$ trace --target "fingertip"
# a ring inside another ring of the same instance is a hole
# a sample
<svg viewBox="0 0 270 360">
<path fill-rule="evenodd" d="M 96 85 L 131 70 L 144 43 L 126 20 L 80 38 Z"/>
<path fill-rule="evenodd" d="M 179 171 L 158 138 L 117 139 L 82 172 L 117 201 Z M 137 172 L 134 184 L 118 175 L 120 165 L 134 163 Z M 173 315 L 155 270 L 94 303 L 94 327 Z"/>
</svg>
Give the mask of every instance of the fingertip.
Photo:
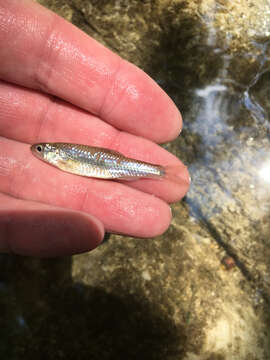
<svg viewBox="0 0 270 360">
<path fill-rule="evenodd" d="M 148 225 L 142 233 L 141 237 L 148 238 L 155 237 L 161 235 L 167 230 L 170 225 L 172 218 L 172 214 L 170 206 L 168 204 L 157 198 L 156 197 L 154 202 L 153 201 L 153 207 L 150 211 L 150 213 L 148 217 L 148 222 L 147 220 Z M 156 206 L 154 203 L 156 201 Z"/>
<path fill-rule="evenodd" d="M 183 124 L 183 119 L 181 113 L 174 103 L 173 102 L 174 112 L 174 113 L 172 117 L 172 125 L 171 136 L 169 140 L 173 140 L 178 137 L 181 133 Z"/>
<path fill-rule="evenodd" d="M 167 94 L 165 94 L 168 105 L 166 109 L 167 114 L 165 116 L 164 121 L 165 121 L 169 122 L 170 126 L 167 128 L 167 132 L 165 133 L 161 130 L 159 135 L 160 137 L 157 142 L 160 143 L 168 142 L 173 140 L 177 138 L 180 134 L 182 130 L 183 122 L 182 116 L 179 110 L 175 104 Z"/>
<path fill-rule="evenodd" d="M 77 227 L 79 236 L 76 237 L 81 240 L 78 241 L 79 246 L 76 252 L 82 252 L 89 251 L 94 249 L 101 244 L 104 238 L 105 231 L 102 223 L 96 218 L 86 213 L 74 212 L 75 216 L 73 220 L 74 222 L 74 226 Z M 76 228 L 74 232 L 76 234 Z"/>
<path fill-rule="evenodd" d="M 45 229 L 44 234 L 39 234 L 40 238 L 39 247 L 36 255 L 43 257 L 70 255 L 82 253 L 90 251 L 96 248 L 102 241 L 104 237 L 104 228 L 101 222 L 96 218 L 89 214 L 76 211 L 61 209 L 60 211 L 56 210 L 48 214 L 42 215 L 40 220 L 44 229 Z M 39 217 L 37 213 L 35 217 Z M 38 218 L 34 221 L 38 222 Z"/>
<path fill-rule="evenodd" d="M 164 91 L 155 83 L 155 86 L 152 86 L 153 90 L 155 87 L 154 98 L 153 105 L 149 107 L 149 117 L 154 125 L 150 126 L 148 123 L 148 129 L 149 133 L 145 135 L 150 139 L 151 139 L 157 143 L 163 143 L 168 142 L 173 140 L 179 136 L 181 132 L 183 122 L 181 114 L 179 110 L 176 105 L 166 92 Z M 147 112 L 147 110 L 144 111 Z M 147 129 L 144 130 L 147 131 Z"/>
<path fill-rule="evenodd" d="M 153 127 L 149 126 L 150 131 L 149 138 L 153 140 L 158 143 L 163 143 L 171 141 L 175 139 L 181 133 L 183 121 L 182 116 L 178 108 L 174 102 L 166 92 L 152 79 L 148 77 L 149 83 L 148 93 L 147 91 L 147 87 L 145 87 L 145 94 L 149 94 L 149 97 L 152 98 L 152 105 L 144 109 L 145 113 L 149 112 L 149 119 L 151 119 L 154 126 Z"/>
<path fill-rule="evenodd" d="M 0 218 L 0 231 L 6 229 L 4 238 L 0 243 L 0 252 L 12 253 L 29 256 L 48 257 L 52 257 L 76 254 L 92 250 L 101 243 L 104 236 L 104 229 L 102 223 L 97 219 L 91 215 L 80 212 L 58 208 L 51 207 L 43 204 L 36 206 L 31 203 L 19 201 L 19 209 L 12 209 Z M 21 207 L 21 202 L 26 204 L 24 208 Z"/>
<path fill-rule="evenodd" d="M 172 219 L 172 213 L 171 209 L 169 205 L 165 204 L 164 208 L 162 210 L 162 217 L 160 222 L 156 224 L 155 232 L 154 236 L 158 236 L 163 234 L 169 227 L 171 223 Z"/>
<path fill-rule="evenodd" d="M 170 186 L 171 194 L 170 192 L 171 197 L 167 199 L 169 203 L 174 203 L 180 201 L 187 193 L 189 189 L 191 180 L 189 172 L 187 167 L 183 165 L 176 177 L 178 181 L 170 181 Z"/>
<path fill-rule="evenodd" d="M 102 118 L 118 128 L 133 134 L 147 138 L 159 143 L 170 141 L 179 135 L 182 125 L 182 118 L 180 113 L 174 102 L 158 84 L 148 75 L 142 70 L 127 61 L 121 61 L 121 67 L 115 76 L 113 89 L 107 95 L 102 107 Z"/>
</svg>

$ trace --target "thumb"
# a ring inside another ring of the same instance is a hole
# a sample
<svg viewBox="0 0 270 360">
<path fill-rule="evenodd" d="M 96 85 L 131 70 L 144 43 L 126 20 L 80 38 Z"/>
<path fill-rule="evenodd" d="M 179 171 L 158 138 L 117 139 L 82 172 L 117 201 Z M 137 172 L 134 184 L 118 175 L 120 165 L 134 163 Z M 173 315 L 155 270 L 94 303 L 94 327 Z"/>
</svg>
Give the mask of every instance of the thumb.
<svg viewBox="0 0 270 360">
<path fill-rule="evenodd" d="M 102 223 L 94 217 L 85 213 L 31 201 L 20 200 L 0 193 L 0 252 L 13 253 L 24 255 L 47 257 L 63 255 L 69 255 L 88 251 L 93 249 L 101 243 L 104 235 L 104 229 Z"/>
</svg>

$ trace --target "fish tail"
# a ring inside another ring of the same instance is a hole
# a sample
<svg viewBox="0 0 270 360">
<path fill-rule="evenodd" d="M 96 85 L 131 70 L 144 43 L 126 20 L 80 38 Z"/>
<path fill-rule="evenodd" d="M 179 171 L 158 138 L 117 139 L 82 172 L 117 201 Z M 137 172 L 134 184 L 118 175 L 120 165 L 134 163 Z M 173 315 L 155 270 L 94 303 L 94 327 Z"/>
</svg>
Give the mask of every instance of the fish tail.
<svg viewBox="0 0 270 360">
<path fill-rule="evenodd" d="M 166 166 L 164 167 L 165 173 L 164 177 L 166 180 L 174 182 L 181 185 L 186 184 L 190 185 L 190 178 L 187 170 L 185 166 L 183 165 L 178 165 L 174 166 Z"/>
</svg>

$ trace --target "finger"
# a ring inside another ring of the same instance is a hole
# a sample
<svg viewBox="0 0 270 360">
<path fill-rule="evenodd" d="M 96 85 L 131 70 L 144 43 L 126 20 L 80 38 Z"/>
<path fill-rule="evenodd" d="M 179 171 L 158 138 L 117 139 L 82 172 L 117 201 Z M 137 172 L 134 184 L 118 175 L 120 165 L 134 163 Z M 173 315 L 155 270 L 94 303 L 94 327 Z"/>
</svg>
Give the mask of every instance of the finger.
<svg viewBox="0 0 270 360">
<path fill-rule="evenodd" d="M 170 224 L 171 214 L 169 206 L 161 200 L 153 196 L 141 192 L 119 183 L 108 181 L 82 177 L 63 172 L 39 160 L 32 155 L 28 145 L 2 138 L 0 138 L 0 191 L 22 199 L 38 201 L 66 208 L 82 211 L 91 214 L 102 222 L 107 230 L 139 237 L 150 237 L 158 235 L 164 232 Z"/>
<path fill-rule="evenodd" d="M 0 78 L 7 81 L 16 83 L 30 88 L 37 89 L 53 94 L 97 115 L 118 128 L 160 142 L 168 141 L 177 136 L 181 127 L 181 117 L 176 107 L 166 94 L 142 71 L 128 62 L 124 61 L 81 31 L 55 14 L 37 4 L 24 0 L 16 0 L 10 1 L 0 0 L 0 42 L 1 46 L 0 59 Z"/>
<path fill-rule="evenodd" d="M 177 158 L 154 143 L 143 138 L 119 131 L 98 118 L 67 103 L 30 90 L 5 83 L 0 82 L 0 135 L 7 137 L 23 142 L 31 143 L 60 141 L 69 142 L 74 142 L 113 149 L 133 158 L 167 166 L 178 166 L 181 173 L 182 181 L 177 183 L 167 181 L 143 180 L 128 183 L 128 185 L 149 193 L 154 194 L 168 202 L 175 202 L 182 198 L 185 194 L 188 188 L 189 180 L 189 176 L 186 168 Z"/>
<path fill-rule="evenodd" d="M 3 252 L 25 255 L 31 255 L 45 257 L 51 256 L 68 255 L 88 251 L 96 247 L 102 241 L 104 234 L 103 226 L 100 221 L 90 215 L 80 212 L 65 209 L 43 204 L 36 202 L 20 200 L 4 194 L 0 194 L 0 253 Z"/>
</svg>

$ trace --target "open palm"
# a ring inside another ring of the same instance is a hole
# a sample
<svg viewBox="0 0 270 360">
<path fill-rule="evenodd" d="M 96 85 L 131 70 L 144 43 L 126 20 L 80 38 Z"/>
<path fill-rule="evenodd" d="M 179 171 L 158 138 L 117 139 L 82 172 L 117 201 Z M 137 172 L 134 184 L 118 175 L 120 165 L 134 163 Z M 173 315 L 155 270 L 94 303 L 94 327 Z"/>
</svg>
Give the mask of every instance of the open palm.
<svg viewBox="0 0 270 360">
<path fill-rule="evenodd" d="M 186 193 L 188 186 L 188 172 L 178 159 L 154 143 L 168 141 L 178 136 L 181 126 L 181 116 L 172 101 L 146 74 L 133 65 L 125 61 L 75 27 L 56 15 L 30 0 L 0 0 L 0 212 L 0 251 L 42 256 L 77 253 L 94 248 L 103 240 L 104 230 L 139 237 L 150 237 L 163 233 L 169 225 L 171 218 L 169 203 L 179 200 Z M 33 143 L 57 141 L 79 143 L 114 149 L 130 157 L 158 164 L 182 166 L 182 184 L 147 179 L 125 183 L 87 178 L 65 173 L 42 162 L 32 156 L 28 146 Z"/>
</svg>

